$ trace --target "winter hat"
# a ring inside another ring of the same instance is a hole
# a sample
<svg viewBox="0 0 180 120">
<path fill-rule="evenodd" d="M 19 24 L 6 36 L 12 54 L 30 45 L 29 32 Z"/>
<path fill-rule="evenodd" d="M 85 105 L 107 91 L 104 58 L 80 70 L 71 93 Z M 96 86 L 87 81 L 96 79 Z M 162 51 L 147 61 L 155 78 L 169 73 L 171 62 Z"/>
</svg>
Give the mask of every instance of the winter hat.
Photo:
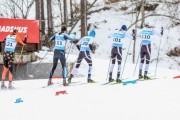
<svg viewBox="0 0 180 120">
<path fill-rule="evenodd" d="M 127 26 L 126 25 L 122 25 L 121 27 L 121 31 L 122 30 L 126 31 L 127 30 Z"/>
<path fill-rule="evenodd" d="M 96 35 L 95 31 L 93 30 L 91 30 L 88 35 L 88 36 L 95 37 Z"/>
</svg>

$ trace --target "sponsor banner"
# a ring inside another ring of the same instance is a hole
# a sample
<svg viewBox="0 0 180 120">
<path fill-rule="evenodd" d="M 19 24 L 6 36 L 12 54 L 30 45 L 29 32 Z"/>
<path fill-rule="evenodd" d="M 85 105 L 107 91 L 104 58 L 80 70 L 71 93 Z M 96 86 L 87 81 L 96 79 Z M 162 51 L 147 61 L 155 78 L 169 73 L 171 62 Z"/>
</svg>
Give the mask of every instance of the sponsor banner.
<svg viewBox="0 0 180 120">
<path fill-rule="evenodd" d="M 39 21 L 37 20 L 33 20 L 17 19 L 1 18 L 0 19 L 0 41 L 3 41 L 7 36 L 7 35 L 12 33 L 14 29 L 17 29 L 19 31 L 19 35 L 23 41 L 24 38 L 24 34 L 28 34 L 28 37 L 27 42 L 30 43 L 39 43 Z"/>
</svg>

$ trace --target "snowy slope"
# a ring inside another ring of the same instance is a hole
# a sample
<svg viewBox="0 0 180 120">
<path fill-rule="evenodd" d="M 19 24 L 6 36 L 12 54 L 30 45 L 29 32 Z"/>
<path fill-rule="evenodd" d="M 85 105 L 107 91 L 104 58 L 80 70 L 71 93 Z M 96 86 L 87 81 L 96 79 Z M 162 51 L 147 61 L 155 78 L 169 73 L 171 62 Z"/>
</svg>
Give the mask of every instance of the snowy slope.
<svg viewBox="0 0 180 120">
<path fill-rule="evenodd" d="M 14 90 L 0 90 L 0 118 L 3 120 L 55 120 L 63 119 L 64 120 L 94 120 L 98 119 L 107 120 L 120 120 L 118 119 L 127 120 L 179 120 L 180 103 L 179 105 L 180 98 L 179 89 L 180 79 L 172 79 L 172 77 L 179 74 L 179 71 L 164 69 L 158 69 L 158 79 L 151 81 L 138 82 L 137 84 L 124 86 L 122 85 L 109 85 L 101 86 L 102 83 L 106 82 L 106 76 L 109 60 L 97 59 L 92 56 L 93 62 L 93 71 L 92 78 L 98 82 L 94 84 L 86 84 L 87 70 L 87 65 L 84 61 L 78 71 L 84 71 L 83 75 L 86 77 L 77 77 L 71 80 L 74 82 L 78 80 L 78 83 L 75 83 L 68 87 L 64 87 L 61 85 L 57 84 L 51 87 L 46 88 L 42 88 L 42 86 L 46 86 L 47 80 L 33 80 L 15 81 L 13 85 L 17 88 Z M 133 72 L 134 65 L 128 63 L 125 72 L 124 77 L 131 77 Z M 68 94 L 55 96 L 56 91 L 66 90 Z M 20 98 L 24 101 L 20 103 L 14 103 L 17 98 Z M 60 83 L 63 81 L 56 79 L 52 81 L 55 83 Z M 69 59 L 74 60 L 76 59 L 76 56 L 69 56 Z M 149 71 L 153 74 L 153 68 Z M 116 69 L 114 69 L 114 77 L 116 73 Z"/>
<path fill-rule="evenodd" d="M 96 57 L 108 59 L 110 55 L 112 39 L 107 37 L 115 30 L 113 29 L 119 28 L 124 24 L 128 26 L 132 24 L 135 20 L 135 15 L 133 16 L 126 13 L 132 12 L 132 8 L 131 7 L 129 8 L 125 11 L 120 10 L 121 7 L 127 5 L 127 6 L 132 3 L 128 2 L 122 2 L 110 4 L 105 4 L 103 0 L 98 0 L 98 2 L 94 5 L 96 6 L 89 10 L 91 11 L 96 10 L 105 7 L 109 7 L 110 9 L 89 15 L 88 23 L 93 23 L 97 28 L 95 29 L 96 33 L 96 41 L 99 45 L 99 47 L 96 51 Z M 169 18 L 163 17 L 150 17 L 146 19 L 146 22 L 154 26 L 155 26 L 155 30 L 160 33 L 161 27 L 164 27 L 164 34 L 162 38 L 156 37 L 155 36 L 152 42 L 151 65 L 155 66 L 157 61 L 158 49 L 161 39 L 160 54 L 159 59 L 160 61 L 158 65 L 161 67 L 180 70 L 180 57 L 168 57 L 166 54 L 172 49 L 180 44 L 179 38 L 180 38 L 179 30 L 180 28 L 179 26 L 175 26 Z M 171 13 L 169 13 L 169 9 L 168 5 L 164 4 L 159 4 L 155 11 L 151 12 L 147 12 L 147 14 L 155 13 L 171 15 Z M 140 44 L 140 37 L 137 38 L 136 49 L 136 61 L 137 61 Z M 133 41 L 130 50 L 127 62 L 132 63 L 132 61 Z M 128 44 L 129 46 L 129 41 L 124 44 L 125 51 L 124 49 L 123 54 L 123 60 L 125 57 L 127 52 Z M 80 21 L 79 24 L 76 26 L 75 31 L 78 31 L 80 28 Z M 130 34 L 131 32 L 134 27 L 134 26 L 128 30 Z M 74 54 L 77 54 L 76 49 L 74 49 Z M 176 16 L 180 16 L 178 12 Z M 176 11 L 179 11 L 180 11 L 178 8 Z M 152 2 L 149 0 L 150 4 Z M 137 24 L 140 25 L 140 22 Z M 94 0 L 90 0 L 91 2 Z M 137 30 L 140 31 L 140 29 Z"/>
<path fill-rule="evenodd" d="M 121 11 L 117 11 L 119 4 L 112 4 L 112 9 L 98 13 L 95 13 L 90 16 L 89 23 L 95 23 L 98 27 L 96 30 L 97 33 L 96 42 L 100 45 L 95 54 L 92 55 L 93 63 L 92 79 L 98 82 L 94 84 L 86 84 L 87 80 L 87 70 L 88 66 L 86 62 L 83 61 L 77 73 L 76 77 L 72 79 L 72 83 L 78 81 L 78 83 L 75 83 L 68 87 L 61 86 L 62 80 L 56 79 L 53 80 L 54 83 L 61 83 L 47 88 L 41 88 L 47 84 L 47 79 L 39 80 L 30 80 L 14 81 L 13 84 L 16 88 L 15 90 L 0 90 L 0 119 L 3 120 L 77 120 L 131 120 L 179 120 L 180 102 L 179 86 L 180 82 L 180 79 L 172 79 L 173 76 L 180 75 L 179 66 L 172 60 L 168 58 L 161 59 L 160 63 L 158 64 L 157 75 L 158 79 L 150 81 L 137 82 L 137 84 L 124 86 L 122 85 L 108 85 L 102 86 L 102 83 L 107 82 L 106 78 L 108 69 L 111 46 L 111 40 L 108 36 L 114 29 L 124 24 L 130 25 L 131 21 L 131 16 L 126 15 Z M 176 34 L 178 30 L 178 27 L 171 28 L 168 19 L 163 19 L 163 26 L 167 27 L 165 31 L 165 34 L 162 39 L 160 58 L 167 57 L 165 54 L 170 49 L 179 44 L 178 38 L 180 34 Z M 122 79 L 123 78 L 133 79 L 137 77 L 138 73 L 133 76 L 135 64 L 132 64 L 132 55 L 129 55 Z M 77 57 L 78 52 L 75 45 L 67 61 L 75 62 Z M 152 59 L 157 57 L 158 38 L 156 38 L 152 48 Z M 162 25 L 162 18 L 152 18 L 148 21 L 153 21 L 157 27 L 157 31 Z M 130 40 L 124 44 L 123 58 L 122 65 L 124 65 L 125 58 Z M 45 59 L 41 62 L 52 62 L 53 53 L 49 52 Z M 149 71 L 149 75 L 153 77 L 155 68 L 155 61 L 150 66 Z M 55 96 L 56 91 L 66 90 L 68 94 Z M 47 52 L 42 51 L 36 54 L 42 59 Z M 102 0 L 98 0 L 98 7 L 106 6 L 105 5 Z M 22 98 L 23 102 L 21 103 L 14 103 L 17 98 Z M 116 78 L 117 64 L 114 68 L 113 78 Z M 76 27 L 77 32 L 79 29 L 79 23 Z M 157 13 L 161 10 L 158 6 Z M 173 70 L 162 68 L 162 67 L 170 68 Z M 137 42 L 137 53 L 139 48 Z M 129 52 L 132 53 L 132 48 Z M 131 30 L 127 31 L 131 33 Z M 178 60 L 180 58 L 174 58 Z"/>
</svg>

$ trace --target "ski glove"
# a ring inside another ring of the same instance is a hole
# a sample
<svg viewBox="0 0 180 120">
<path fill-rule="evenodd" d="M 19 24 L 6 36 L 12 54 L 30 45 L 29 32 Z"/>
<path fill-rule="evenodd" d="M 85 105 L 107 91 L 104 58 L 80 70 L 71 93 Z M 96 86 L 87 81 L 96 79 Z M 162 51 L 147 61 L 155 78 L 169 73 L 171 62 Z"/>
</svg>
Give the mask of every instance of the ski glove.
<svg viewBox="0 0 180 120">
<path fill-rule="evenodd" d="M 26 45 L 28 36 L 29 35 L 25 34 L 23 42 L 24 42 Z"/>
<path fill-rule="evenodd" d="M 161 36 L 163 36 L 164 29 L 165 28 L 161 27 L 161 34 L 160 32 Z"/>
<path fill-rule="evenodd" d="M 135 40 L 135 32 L 136 32 L 134 28 L 132 31 L 132 35 L 133 39 L 131 40 Z"/>
<path fill-rule="evenodd" d="M 80 51 L 80 46 L 78 45 L 76 45 L 78 50 Z"/>
</svg>

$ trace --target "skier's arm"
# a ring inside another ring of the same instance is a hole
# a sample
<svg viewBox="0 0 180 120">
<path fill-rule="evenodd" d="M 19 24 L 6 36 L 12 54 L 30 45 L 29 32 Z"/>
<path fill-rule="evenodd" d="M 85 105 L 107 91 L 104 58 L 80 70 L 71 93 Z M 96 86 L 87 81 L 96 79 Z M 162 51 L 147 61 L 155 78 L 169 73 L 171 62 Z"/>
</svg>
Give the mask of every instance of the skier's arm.
<svg viewBox="0 0 180 120">
<path fill-rule="evenodd" d="M 136 29 L 135 34 L 138 36 L 136 37 L 140 37 L 142 32 L 142 30 L 138 31 Z"/>
<path fill-rule="evenodd" d="M 108 38 L 112 38 L 115 31 L 118 31 L 118 28 L 114 29 L 113 33 L 111 30 L 111 32 L 108 36 Z"/>
<path fill-rule="evenodd" d="M 19 36 L 16 36 L 16 42 L 18 42 L 24 46 L 25 45 L 26 45 L 21 39 Z"/>
<path fill-rule="evenodd" d="M 63 35 L 68 39 L 72 41 L 75 39 L 76 35 L 76 33 L 74 33 L 74 34 L 70 36 L 71 35 L 65 34 Z"/>
<path fill-rule="evenodd" d="M 28 36 L 29 35 L 25 34 L 23 42 L 24 42 L 26 45 Z"/>
<path fill-rule="evenodd" d="M 95 53 L 95 50 L 92 44 L 89 44 L 90 50 L 93 52 L 91 53 Z"/>
<path fill-rule="evenodd" d="M 49 42 L 53 41 L 54 39 L 55 41 L 55 35 L 51 37 L 48 41 Z"/>
<path fill-rule="evenodd" d="M 76 45 L 77 48 L 80 52 L 80 45 Z"/>
<path fill-rule="evenodd" d="M 128 38 L 129 40 L 133 40 L 133 36 L 131 34 L 127 33 L 125 34 L 126 38 Z"/>
<path fill-rule="evenodd" d="M 81 40 L 79 40 L 79 41 L 76 45 L 76 46 L 78 49 L 79 51 L 80 49 Z"/>
<path fill-rule="evenodd" d="M 95 40 L 94 38 L 91 38 L 89 43 L 89 47 L 93 54 L 94 52 L 95 54 L 95 48 L 93 44 Z"/>
<path fill-rule="evenodd" d="M 163 36 L 162 35 L 156 31 L 154 30 L 153 29 L 153 34 L 159 37 Z"/>
</svg>

